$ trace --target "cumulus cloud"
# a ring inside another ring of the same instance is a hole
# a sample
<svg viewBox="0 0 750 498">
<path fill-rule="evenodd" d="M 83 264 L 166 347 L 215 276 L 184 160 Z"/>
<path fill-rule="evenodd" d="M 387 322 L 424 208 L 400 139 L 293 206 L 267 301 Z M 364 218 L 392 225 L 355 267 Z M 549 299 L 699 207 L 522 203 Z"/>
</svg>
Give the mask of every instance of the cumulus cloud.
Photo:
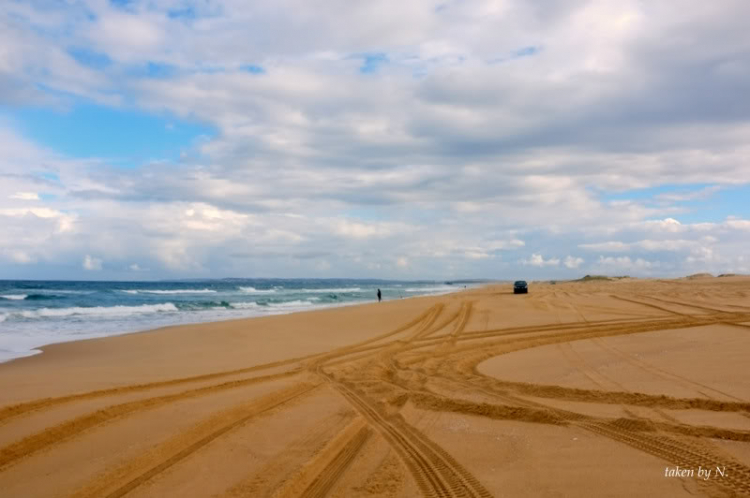
<svg viewBox="0 0 750 498">
<path fill-rule="evenodd" d="M 607 270 L 612 270 L 623 271 L 634 270 L 642 272 L 659 266 L 660 262 L 654 262 L 639 258 L 632 260 L 629 256 L 615 257 L 608 257 L 600 256 L 597 263 L 598 266 Z"/>
<path fill-rule="evenodd" d="M 564 261 L 565 268 L 574 269 L 578 268 L 584 263 L 584 259 L 583 259 L 579 257 L 567 256 Z"/>
<path fill-rule="evenodd" d="M 527 259 L 521 260 L 521 264 L 538 267 L 553 266 L 558 266 L 560 262 L 560 258 L 550 258 L 545 260 L 542 255 L 538 254 L 533 254 Z"/>
</svg>

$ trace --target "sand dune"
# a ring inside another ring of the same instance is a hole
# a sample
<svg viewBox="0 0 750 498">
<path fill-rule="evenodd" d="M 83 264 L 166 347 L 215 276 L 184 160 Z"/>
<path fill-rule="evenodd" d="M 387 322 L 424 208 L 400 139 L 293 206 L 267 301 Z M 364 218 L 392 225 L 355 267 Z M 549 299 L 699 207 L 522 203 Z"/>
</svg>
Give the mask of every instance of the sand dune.
<svg viewBox="0 0 750 498">
<path fill-rule="evenodd" d="M 530 285 L 530 294 L 514 296 L 510 286 L 494 286 L 449 295 L 221 323 L 196 325 L 46 347 L 43 354 L 0 365 L 0 496 L 144 497 L 149 496 L 271 497 L 712 496 L 750 496 L 750 277 L 692 279 L 596 281 Z M 712 477 L 665 477 L 665 470 L 712 468 Z"/>
</svg>

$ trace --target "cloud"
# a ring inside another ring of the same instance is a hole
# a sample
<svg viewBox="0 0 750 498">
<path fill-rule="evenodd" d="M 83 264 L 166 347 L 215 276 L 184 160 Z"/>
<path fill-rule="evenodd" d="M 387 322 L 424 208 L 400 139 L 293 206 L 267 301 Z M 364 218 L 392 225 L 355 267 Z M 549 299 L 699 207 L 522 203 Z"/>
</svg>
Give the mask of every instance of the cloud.
<svg viewBox="0 0 750 498">
<path fill-rule="evenodd" d="M 744 19 L 750 16 L 750 4 L 739 0 L 691 5 L 666 2 L 450 2 L 438 9 L 427 1 L 333 4 L 285 0 L 273 5 L 220 2 L 158 2 L 44 4 L 5 2 L 0 12 L 0 100 L 14 105 L 0 120 L 0 271 L 20 265 L 37 275 L 73 276 L 82 254 L 95 254 L 108 263 L 101 271 L 114 279 L 136 261 L 154 277 L 234 275 L 317 276 L 328 263 L 332 276 L 398 276 L 402 257 L 416 276 L 504 277 L 516 271 L 573 273 L 584 265 L 618 265 L 668 276 L 692 270 L 697 264 L 742 268 L 749 226 L 737 201 L 750 186 L 750 103 L 743 92 L 750 82 L 750 45 Z M 33 106 L 61 111 L 82 104 L 160 116 L 178 131 L 182 121 L 197 121 L 215 130 L 215 134 L 178 147 L 180 160 L 157 157 L 124 170 L 89 153 L 67 158 L 46 143 L 35 143 L 19 109 Z M 558 258 L 541 254 L 577 254 L 583 250 L 592 256 Z"/>
<path fill-rule="evenodd" d="M 658 267 L 660 263 L 650 261 L 640 258 L 633 260 L 628 256 L 618 257 L 608 257 L 600 256 L 597 262 L 598 267 L 611 271 L 612 270 L 623 271 L 634 270 L 642 272 Z"/>
<path fill-rule="evenodd" d="M 714 243 L 717 239 L 707 236 L 697 240 L 673 239 L 668 238 L 657 240 L 651 239 L 647 239 L 626 243 L 618 241 L 611 241 L 599 243 L 585 244 L 580 244 L 579 247 L 588 250 L 604 252 L 625 252 L 637 250 L 641 250 L 649 252 L 672 251 L 672 252 L 681 251 L 692 248 L 702 243 Z"/>
<path fill-rule="evenodd" d="M 674 202 L 679 202 L 697 200 L 704 200 L 708 199 L 721 190 L 721 187 L 717 186 L 709 186 L 696 191 L 679 191 L 667 193 L 662 193 L 655 196 L 655 200 Z"/>
<path fill-rule="evenodd" d="M 33 192 L 17 192 L 10 197 L 11 199 L 24 200 L 39 200 L 39 196 L 37 193 Z"/>
<path fill-rule="evenodd" d="M 530 258 L 519 261 L 524 265 L 539 267 L 552 266 L 558 266 L 560 262 L 559 258 L 550 258 L 546 260 L 539 254 L 532 254 Z"/>
<path fill-rule="evenodd" d="M 347 238 L 359 239 L 380 238 L 391 236 L 399 231 L 402 231 L 405 227 L 389 223 L 367 223 L 348 220 L 337 220 L 332 223 L 334 233 Z"/>
<path fill-rule="evenodd" d="M 630 245 L 619 241 L 609 241 L 607 242 L 594 243 L 584 244 L 580 244 L 579 247 L 583 249 L 595 251 L 620 252 L 629 250 Z"/>
<path fill-rule="evenodd" d="M 564 265 L 566 268 L 573 269 L 579 268 L 584 262 L 584 259 L 583 259 L 579 257 L 567 256 L 564 261 Z"/>
<path fill-rule="evenodd" d="M 90 255 L 86 255 L 83 260 L 82 265 L 83 269 L 89 271 L 98 271 L 102 270 L 102 260 L 98 258 L 92 257 Z"/>
</svg>

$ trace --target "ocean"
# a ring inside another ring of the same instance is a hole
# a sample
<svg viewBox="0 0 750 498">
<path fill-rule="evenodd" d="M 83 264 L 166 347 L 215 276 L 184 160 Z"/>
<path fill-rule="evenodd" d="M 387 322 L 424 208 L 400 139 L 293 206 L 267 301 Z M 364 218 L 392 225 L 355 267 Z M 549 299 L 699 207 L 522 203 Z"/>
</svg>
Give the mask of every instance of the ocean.
<svg viewBox="0 0 750 498">
<path fill-rule="evenodd" d="M 41 345 L 147 330 L 170 325 L 206 322 L 277 314 L 376 301 L 376 292 L 379 287 L 385 300 L 452 292 L 464 286 L 440 282 L 318 279 L 226 279 L 210 280 L 130 282 L 58 281 L 0 281 L 0 362 L 38 353 Z"/>
</svg>

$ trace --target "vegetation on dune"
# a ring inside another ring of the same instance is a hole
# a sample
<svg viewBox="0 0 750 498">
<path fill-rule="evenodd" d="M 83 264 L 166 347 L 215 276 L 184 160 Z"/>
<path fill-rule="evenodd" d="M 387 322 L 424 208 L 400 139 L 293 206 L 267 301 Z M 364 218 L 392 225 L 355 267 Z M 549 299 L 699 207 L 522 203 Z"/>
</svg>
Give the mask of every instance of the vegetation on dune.
<svg viewBox="0 0 750 498">
<path fill-rule="evenodd" d="M 610 281 L 623 279 L 631 277 L 627 276 L 616 276 L 592 275 L 586 275 L 581 278 L 573 281 L 579 282 L 600 281 Z"/>
</svg>

